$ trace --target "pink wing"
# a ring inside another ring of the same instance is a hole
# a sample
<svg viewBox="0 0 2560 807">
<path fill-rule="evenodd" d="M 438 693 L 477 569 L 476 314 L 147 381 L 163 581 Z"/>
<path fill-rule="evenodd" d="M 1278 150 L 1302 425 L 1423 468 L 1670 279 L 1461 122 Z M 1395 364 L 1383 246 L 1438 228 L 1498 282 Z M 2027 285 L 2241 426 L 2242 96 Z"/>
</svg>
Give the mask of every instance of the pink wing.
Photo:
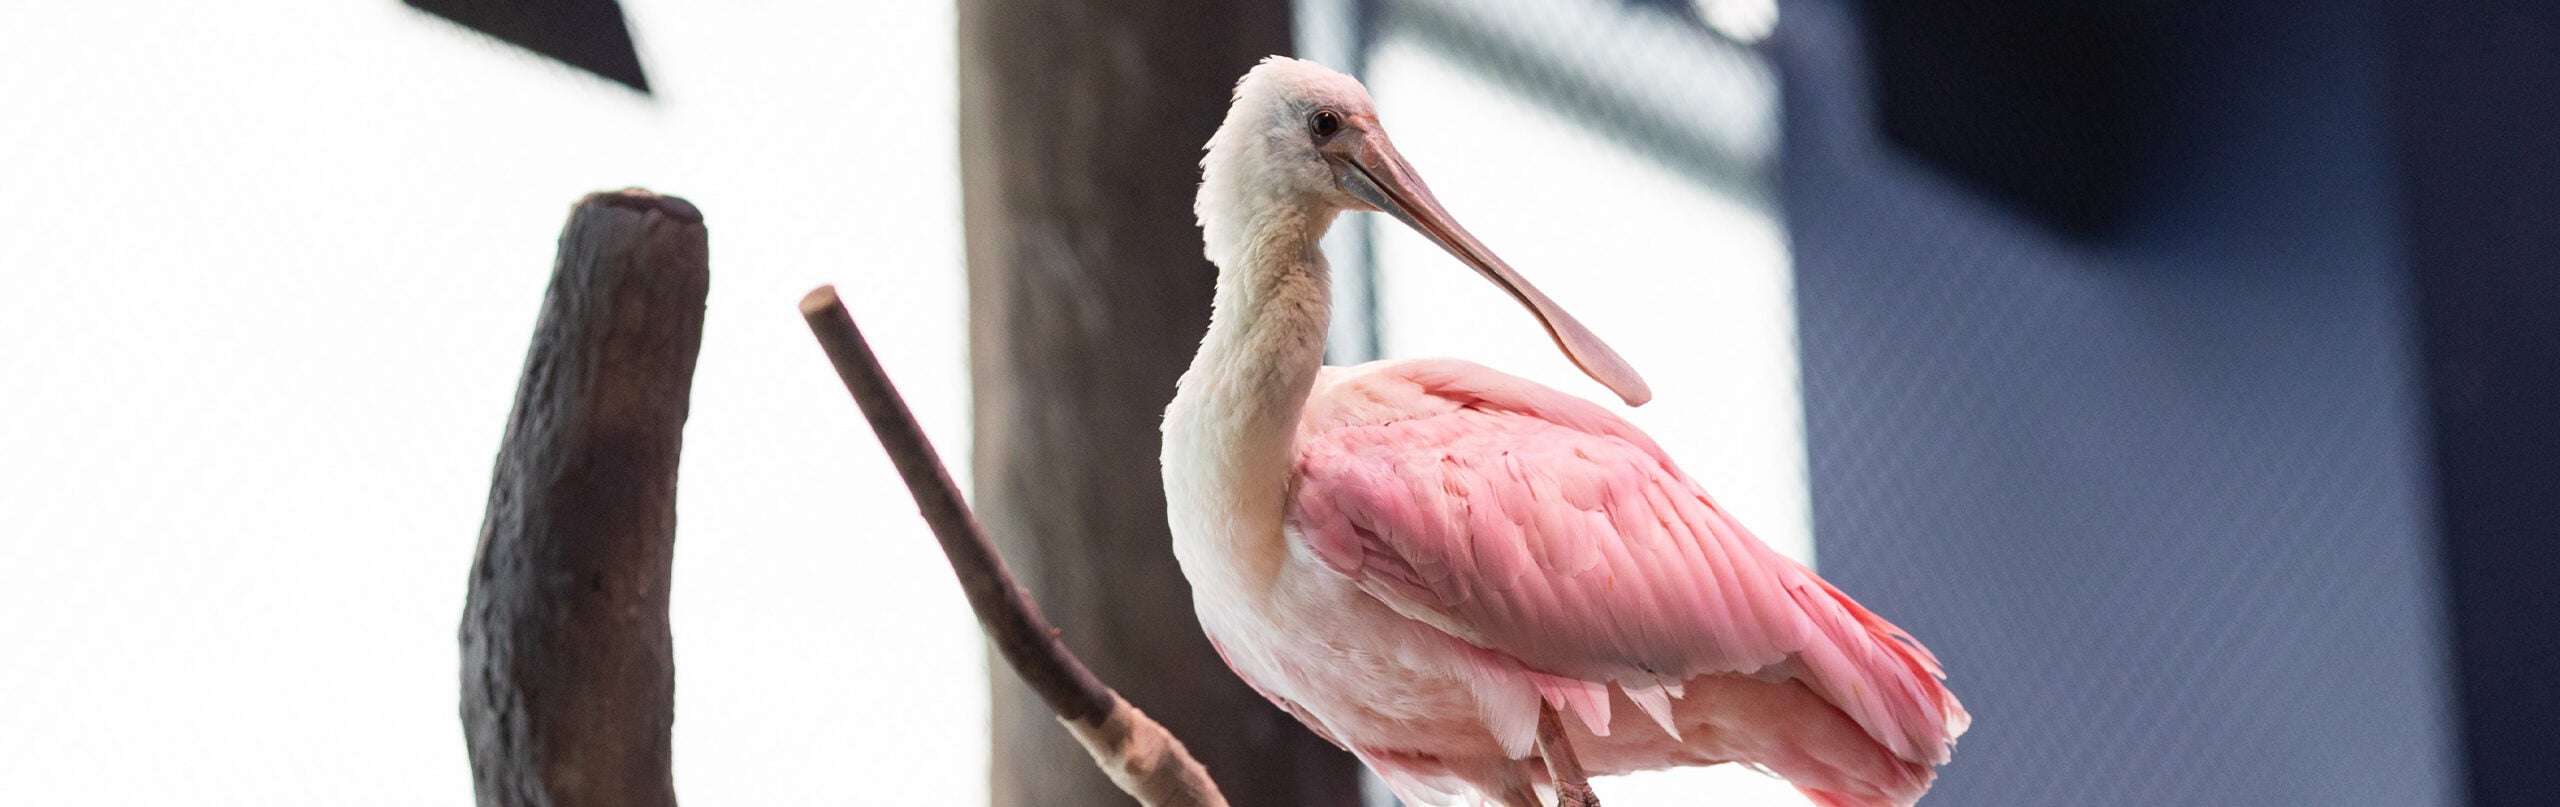
<svg viewBox="0 0 2560 807">
<path fill-rule="evenodd" d="M 1700 674 L 1753 672 L 1793 659 L 1800 677 L 1898 757 L 1940 765 L 1970 718 L 1943 685 L 1936 659 L 1907 635 L 1761 542 L 1725 513 L 1645 435 L 1597 405 L 1477 365 L 1453 360 L 1421 360 L 1328 372 L 1302 418 L 1291 523 L 1320 559 L 1399 612 L 1518 660 L 1535 672 L 1592 683 L 1616 683 L 1641 704 Z"/>
</svg>

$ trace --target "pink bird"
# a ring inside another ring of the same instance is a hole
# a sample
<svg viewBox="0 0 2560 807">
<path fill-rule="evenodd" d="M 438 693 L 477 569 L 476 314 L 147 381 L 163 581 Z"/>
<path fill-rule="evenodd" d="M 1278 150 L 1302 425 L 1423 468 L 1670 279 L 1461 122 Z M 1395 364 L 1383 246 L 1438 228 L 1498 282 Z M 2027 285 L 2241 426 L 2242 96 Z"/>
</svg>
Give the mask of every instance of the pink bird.
<svg viewBox="0 0 2560 807">
<path fill-rule="evenodd" d="M 1969 720 L 1927 649 L 1808 570 L 1767 547 L 1727 514 L 1647 436 L 1599 405 L 1470 363 L 1440 358 L 1322 368 L 1330 283 L 1318 240 L 1342 210 L 1383 211 L 1421 232 L 1525 305 L 1579 368 L 1635 406 L 1651 395 L 1631 366 L 1452 220 L 1387 139 L 1359 82 L 1310 62 L 1273 56 L 1242 78 L 1223 124 L 1208 144 L 1196 206 L 1208 257 L 1219 267 L 1213 322 L 1166 415 L 1163 466 L 1175 547 L 1204 628 L 1231 668 L 1267 698 L 1370 766 L 1408 803 L 1537 805 L 1548 780 L 1539 730 L 1543 709 L 1565 716 L 1561 740 L 1594 775 L 1737 762 L 1780 775 L 1824 807 L 1910 806 L 1925 793 Z"/>
</svg>

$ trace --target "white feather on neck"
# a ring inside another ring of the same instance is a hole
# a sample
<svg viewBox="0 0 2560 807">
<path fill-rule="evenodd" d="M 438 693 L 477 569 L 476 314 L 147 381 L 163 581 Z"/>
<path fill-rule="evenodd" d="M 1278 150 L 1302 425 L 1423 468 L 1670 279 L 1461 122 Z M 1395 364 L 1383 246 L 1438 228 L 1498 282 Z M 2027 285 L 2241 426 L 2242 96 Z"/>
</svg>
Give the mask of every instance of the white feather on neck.
<svg viewBox="0 0 2560 807">
<path fill-rule="evenodd" d="M 1307 112 L 1319 105 L 1366 113 L 1370 101 L 1356 81 L 1312 63 L 1275 56 L 1248 73 L 1202 161 L 1202 181 L 1193 207 L 1203 232 L 1205 255 L 1220 268 L 1210 328 L 1166 415 L 1163 464 L 1175 550 L 1198 597 L 1220 597 L 1233 604 L 1251 603 L 1267 593 L 1288 555 L 1282 522 L 1295 459 L 1294 440 L 1298 419 L 1321 366 L 1330 316 L 1330 279 L 1318 242 L 1347 201 L 1306 127 Z"/>
<path fill-rule="evenodd" d="M 1216 580 L 1218 591 L 1251 597 L 1267 590 L 1284 557 L 1281 524 L 1294 458 L 1294 437 L 1299 416 L 1322 362 L 1330 313 L 1330 274 L 1317 242 L 1338 211 L 1311 203 L 1252 204 L 1208 211 L 1218 187 L 1214 171 L 1202 190 L 1202 220 L 1219 274 L 1210 327 L 1166 414 L 1163 467 L 1182 470 L 1165 478 L 1176 553 L 1199 592 L 1204 580 Z"/>
</svg>

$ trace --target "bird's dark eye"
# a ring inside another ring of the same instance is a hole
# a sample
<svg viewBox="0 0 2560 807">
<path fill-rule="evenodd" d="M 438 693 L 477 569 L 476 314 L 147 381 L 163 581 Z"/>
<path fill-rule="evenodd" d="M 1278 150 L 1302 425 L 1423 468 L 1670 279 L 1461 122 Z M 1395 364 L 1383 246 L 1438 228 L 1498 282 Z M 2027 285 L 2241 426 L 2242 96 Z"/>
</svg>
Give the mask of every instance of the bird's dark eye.
<svg viewBox="0 0 2560 807">
<path fill-rule="evenodd" d="M 1340 129 L 1342 121 L 1339 113 L 1330 109 L 1319 109 L 1310 114 L 1309 123 L 1314 136 L 1321 138 L 1330 137 Z"/>
</svg>

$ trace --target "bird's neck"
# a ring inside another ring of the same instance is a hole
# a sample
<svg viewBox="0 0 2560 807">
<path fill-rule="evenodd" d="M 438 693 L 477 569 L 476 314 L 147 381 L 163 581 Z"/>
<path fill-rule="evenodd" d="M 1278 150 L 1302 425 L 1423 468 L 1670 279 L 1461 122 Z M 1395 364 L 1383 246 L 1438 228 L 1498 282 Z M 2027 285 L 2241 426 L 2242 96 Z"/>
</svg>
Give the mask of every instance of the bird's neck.
<svg viewBox="0 0 2560 807">
<path fill-rule="evenodd" d="M 1209 584 L 1242 593 L 1261 590 L 1277 571 L 1286 551 L 1280 532 L 1294 459 L 1294 438 L 1298 419 L 1322 362 L 1330 305 L 1329 274 L 1317 242 L 1334 212 L 1281 209 L 1260 213 L 1233 239 L 1211 239 L 1220 270 L 1210 327 L 1167 412 L 1163 462 L 1176 551 L 1196 589 Z"/>
</svg>

